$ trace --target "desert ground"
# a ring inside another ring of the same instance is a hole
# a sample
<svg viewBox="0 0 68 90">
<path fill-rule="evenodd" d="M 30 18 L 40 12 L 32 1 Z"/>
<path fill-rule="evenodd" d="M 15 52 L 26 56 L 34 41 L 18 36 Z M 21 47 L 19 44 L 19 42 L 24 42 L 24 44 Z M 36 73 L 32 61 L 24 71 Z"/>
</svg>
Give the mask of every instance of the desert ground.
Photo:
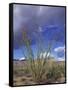
<svg viewBox="0 0 68 90">
<path fill-rule="evenodd" d="M 57 66 L 54 70 L 54 67 L 53 70 L 49 70 L 51 69 L 48 67 L 52 67 L 53 63 L 51 62 L 46 62 L 45 69 L 46 67 L 45 72 L 46 74 L 43 75 L 44 78 L 41 80 L 41 78 L 39 82 L 38 82 L 35 80 L 34 79 L 31 72 L 29 70 L 27 66 L 27 64 L 28 64 L 26 60 L 21 60 L 23 61 L 13 61 L 13 84 L 14 86 L 25 85 L 30 85 L 43 84 L 59 83 L 64 83 L 65 81 L 65 62 L 63 61 L 59 61 L 54 63 L 54 66 L 59 65 L 60 67 L 60 68 L 59 70 Z M 39 76 L 38 74 L 37 78 Z"/>
</svg>

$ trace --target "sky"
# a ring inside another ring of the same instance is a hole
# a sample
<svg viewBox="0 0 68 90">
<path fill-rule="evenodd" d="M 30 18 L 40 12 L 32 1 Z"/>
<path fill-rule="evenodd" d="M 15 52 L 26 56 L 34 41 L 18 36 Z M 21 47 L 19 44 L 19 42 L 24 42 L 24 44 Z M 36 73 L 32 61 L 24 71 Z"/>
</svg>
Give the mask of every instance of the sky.
<svg viewBox="0 0 68 90">
<path fill-rule="evenodd" d="M 26 5 L 22 5 L 14 4 L 13 9 L 13 30 L 14 34 L 13 51 L 13 59 L 18 59 L 25 58 L 24 53 L 26 54 L 26 50 L 22 39 L 23 38 L 22 33 L 25 30 L 27 33 L 28 38 L 31 40 L 31 44 L 30 45 L 32 49 L 35 59 L 37 55 L 38 45 L 39 47 L 39 45 L 43 47 L 43 52 L 42 52 L 44 56 L 45 56 L 49 43 L 52 42 L 51 51 L 51 56 L 52 56 L 57 60 L 65 60 L 65 8 L 63 7 L 59 7 L 43 6 L 38 6 Z"/>
</svg>

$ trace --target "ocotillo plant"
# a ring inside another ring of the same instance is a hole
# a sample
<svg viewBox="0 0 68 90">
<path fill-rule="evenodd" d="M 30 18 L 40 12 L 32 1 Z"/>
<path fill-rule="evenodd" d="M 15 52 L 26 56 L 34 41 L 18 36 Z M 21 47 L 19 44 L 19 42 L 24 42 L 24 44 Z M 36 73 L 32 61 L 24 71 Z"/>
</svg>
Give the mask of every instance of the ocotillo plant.
<svg viewBox="0 0 68 90">
<path fill-rule="evenodd" d="M 33 78 L 36 82 L 41 83 L 39 82 L 43 80 L 43 76 L 45 73 L 45 68 L 46 70 L 45 66 L 46 62 L 45 64 L 45 60 L 42 55 L 41 59 L 40 57 L 41 52 L 43 52 L 44 47 L 42 45 L 41 40 L 42 42 L 41 38 L 36 37 L 38 38 L 36 38 L 37 42 L 37 47 L 38 51 L 37 54 L 37 58 L 38 59 L 34 60 L 33 50 L 32 52 L 31 44 L 31 40 L 29 39 L 26 31 L 23 31 L 23 42 L 25 47 L 27 51 L 27 58 L 28 60 L 26 61 L 29 61 L 29 67 L 27 68 L 29 68 Z M 47 58 L 47 55 L 50 50 L 51 47 L 49 45 L 47 52 L 46 53 L 46 57 L 44 58 Z"/>
</svg>

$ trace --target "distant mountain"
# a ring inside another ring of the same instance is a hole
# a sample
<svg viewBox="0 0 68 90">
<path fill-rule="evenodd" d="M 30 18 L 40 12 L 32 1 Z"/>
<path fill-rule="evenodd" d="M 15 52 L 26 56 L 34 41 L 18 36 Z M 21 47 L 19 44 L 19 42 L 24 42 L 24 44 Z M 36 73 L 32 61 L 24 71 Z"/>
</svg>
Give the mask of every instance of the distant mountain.
<svg viewBox="0 0 68 90">
<path fill-rule="evenodd" d="M 27 60 L 23 57 L 19 59 L 14 59 L 14 61 L 23 61 Z"/>
</svg>

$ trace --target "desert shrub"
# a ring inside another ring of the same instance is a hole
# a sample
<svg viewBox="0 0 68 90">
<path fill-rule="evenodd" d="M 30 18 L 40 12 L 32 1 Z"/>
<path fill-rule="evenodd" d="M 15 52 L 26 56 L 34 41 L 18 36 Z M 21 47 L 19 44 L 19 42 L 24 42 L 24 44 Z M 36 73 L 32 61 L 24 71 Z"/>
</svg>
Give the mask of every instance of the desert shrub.
<svg viewBox="0 0 68 90">
<path fill-rule="evenodd" d="M 59 70 L 61 73 L 63 78 L 64 76 L 65 78 L 65 64 L 63 63 L 59 65 Z"/>
<path fill-rule="evenodd" d="M 40 42 L 42 40 L 38 39 L 38 49 L 37 56 L 37 60 L 34 60 L 34 57 L 33 52 L 31 46 L 31 41 L 28 37 L 27 33 L 24 31 L 23 32 L 23 42 L 25 46 L 27 52 L 27 56 L 25 55 L 26 56 L 28 65 L 27 64 L 28 68 L 24 71 L 28 72 L 29 70 L 33 78 L 33 80 L 39 83 L 40 83 L 40 82 L 43 78 L 44 73 L 45 75 L 45 61 L 43 58 L 43 61 L 41 57 L 40 59 L 40 55 L 41 51 L 43 51 L 41 46 L 42 46 Z M 40 43 L 40 44 L 39 45 L 39 43 Z M 48 54 L 48 51 L 47 52 Z M 47 56 L 47 55 L 46 54 L 46 56 Z"/>
<path fill-rule="evenodd" d="M 63 70 L 64 66 L 59 65 L 57 62 L 55 63 L 53 63 L 51 68 L 49 68 L 48 73 L 46 75 L 47 79 L 53 81 L 55 81 L 62 77 L 63 74 L 64 76 L 64 68 Z"/>
<path fill-rule="evenodd" d="M 38 59 L 34 60 L 34 56 L 31 46 L 31 41 L 28 37 L 27 33 L 24 31 L 23 32 L 23 42 L 25 46 L 27 53 L 28 54 L 24 56 L 26 56 L 26 58 L 28 65 L 27 64 L 28 68 L 25 69 L 25 72 L 28 73 L 28 72 L 32 74 L 31 75 L 34 81 L 40 84 L 40 82 L 47 79 L 48 80 L 55 81 L 62 76 L 62 72 L 64 76 L 65 71 L 64 73 L 63 64 L 61 68 L 61 65 L 57 64 L 57 62 L 51 60 L 47 62 L 48 57 L 47 56 L 50 51 L 51 47 L 51 43 L 49 43 L 48 48 L 47 47 L 45 58 L 43 58 L 43 55 L 40 59 L 40 54 L 44 52 L 46 50 L 43 50 L 44 48 L 41 41 L 42 41 L 40 37 L 37 39 L 37 43 L 38 47 L 37 46 L 38 50 L 37 54 L 37 58 Z"/>
<path fill-rule="evenodd" d="M 33 80 L 38 83 L 39 83 L 45 79 L 44 77 L 46 69 L 44 64 L 44 67 L 41 59 L 40 61 L 36 61 L 35 64 L 36 65 L 31 67 L 35 67 L 29 71 L 32 73 Z"/>
</svg>

